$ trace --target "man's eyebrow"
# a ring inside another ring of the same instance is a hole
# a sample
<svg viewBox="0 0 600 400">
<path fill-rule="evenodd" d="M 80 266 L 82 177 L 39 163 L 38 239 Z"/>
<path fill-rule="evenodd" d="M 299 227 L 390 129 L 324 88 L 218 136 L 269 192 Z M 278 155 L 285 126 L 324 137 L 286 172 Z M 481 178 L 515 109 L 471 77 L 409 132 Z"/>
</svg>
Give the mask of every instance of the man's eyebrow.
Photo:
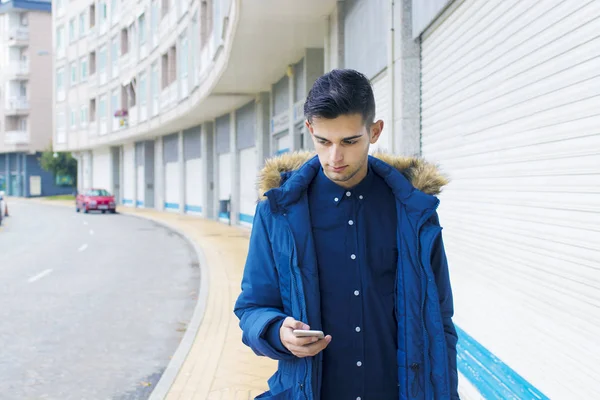
<svg viewBox="0 0 600 400">
<path fill-rule="evenodd" d="M 342 141 L 346 141 L 355 139 L 359 138 L 363 136 L 364 135 L 361 134 L 353 136 L 350 137 L 342 138 Z M 320 140 L 326 141 L 330 141 L 328 139 L 320 137 L 321 136 L 315 135 L 314 136 L 314 137 Z"/>
</svg>

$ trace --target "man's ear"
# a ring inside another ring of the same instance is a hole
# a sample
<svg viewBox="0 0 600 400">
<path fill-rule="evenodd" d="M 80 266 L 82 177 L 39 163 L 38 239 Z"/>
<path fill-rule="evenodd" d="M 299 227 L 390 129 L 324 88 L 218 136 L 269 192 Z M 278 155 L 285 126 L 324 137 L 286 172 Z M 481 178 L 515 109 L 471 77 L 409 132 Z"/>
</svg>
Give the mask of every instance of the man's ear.
<svg viewBox="0 0 600 400">
<path fill-rule="evenodd" d="M 375 144 L 378 140 L 382 132 L 384 126 L 384 122 L 382 120 L 378 120 L 371 125 L 370 130 L 370 142 L 371 144 Z"/>
<path fill-rule="evenodd" d="M 314 130 L 311 124 L 308 120 L 305 120 L 305 125 L 308 129 L 311 134 L 315 133 L 312 131 Z"/>
</svg>

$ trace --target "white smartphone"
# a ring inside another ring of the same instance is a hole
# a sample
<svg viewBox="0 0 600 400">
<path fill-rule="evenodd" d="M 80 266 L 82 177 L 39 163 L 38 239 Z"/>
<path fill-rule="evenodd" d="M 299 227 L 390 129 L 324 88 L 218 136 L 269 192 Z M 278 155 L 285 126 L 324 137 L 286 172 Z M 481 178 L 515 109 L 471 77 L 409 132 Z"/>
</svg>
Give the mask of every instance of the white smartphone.
<svg viewBox="0 0 600 400">
<path fill-rule="evenodd" d="M 319 339 L 323 339 L 325 336 L 323 332 L 322 331 L 312 330 L 293 330 L 293 334 L 297 337 L 315 337 Z"/>
</svg>

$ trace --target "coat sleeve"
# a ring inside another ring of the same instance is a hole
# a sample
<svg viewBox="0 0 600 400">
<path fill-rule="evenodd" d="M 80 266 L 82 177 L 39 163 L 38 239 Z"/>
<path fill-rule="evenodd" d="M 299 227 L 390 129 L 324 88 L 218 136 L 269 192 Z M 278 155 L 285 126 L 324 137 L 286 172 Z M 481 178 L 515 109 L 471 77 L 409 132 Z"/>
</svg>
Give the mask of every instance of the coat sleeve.
<svg viewBox="0 0 600 400">
<path fill-rule="evenodd" d="M 270 216 L 268 209 L 268 203 L 263 201 L 257 206 L 250 238 L 250 244 L 242 280 L 241 291 L 234 308 L 234 312 L 240 321 L 240 327 L 243 333 L 242 338 L 243 343 L 248 346 L 259 356 L 265 356 L 277 360 L 295 358 L 281 343 L 278 332 L 283 319 L 287 317 L 283 311 L 283 306 L 279 286 L 278 276 L 268 232 L 266 221 Z"/>
<path fill-rule="evenodd" d="M 440 301 L 440 307 L 444 329 L 448 355 L 448 364 L 449 362 L 451 396 L 452 400 L 459 400 L 458 389 L 457 358 L 456 346 L 458 338 L 452 319 L 454 313 L 453 298 L 450 281 L 448 265 L 441 233 L 437 239 L 432 250 L 431 261 L 431 265 L 434 273 Z M 434 218 L 434 223 L 439 226 L 439 221 L 437 215 Z"/>
</svg>

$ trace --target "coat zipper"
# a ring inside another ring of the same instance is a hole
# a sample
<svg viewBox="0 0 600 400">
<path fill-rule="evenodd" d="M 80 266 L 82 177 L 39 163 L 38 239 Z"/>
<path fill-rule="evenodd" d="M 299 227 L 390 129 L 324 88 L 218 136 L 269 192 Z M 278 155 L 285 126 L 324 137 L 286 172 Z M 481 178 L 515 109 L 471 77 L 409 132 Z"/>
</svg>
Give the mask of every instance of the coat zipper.
<svg viewBox="0 0 600 400">
<path fill-rule="evenodd" d="M 299 304 L 300 302 L 300 293 L 297 280 L 293 259 L 295 251 L 295 247 L 293 243 L 292 244 L 291 248 L 293 251 L 290 255 L 289 263 L 291 271 L 291 275 L 294 288 Z M 305 383 L 307 378 L 308 372 L 308 367 L 309 367 L 307 358 L 304 359 L 305 367 L 303 381 L 298 383 L 301 391 L 303 392 L 304 398 L 308 400 L 308 396 L 305 390 Z M 290 240 L 293 242 L 293 234 L 290 227 L 289 228 L 289 223 L 286 218 L 288 232 L 290 236 Z M 300 319 L 305 321 L 305 318 L 302 306 L 300 304 Z M 286 215 L 284 213 L 284 218 Z"/>
</svg>

